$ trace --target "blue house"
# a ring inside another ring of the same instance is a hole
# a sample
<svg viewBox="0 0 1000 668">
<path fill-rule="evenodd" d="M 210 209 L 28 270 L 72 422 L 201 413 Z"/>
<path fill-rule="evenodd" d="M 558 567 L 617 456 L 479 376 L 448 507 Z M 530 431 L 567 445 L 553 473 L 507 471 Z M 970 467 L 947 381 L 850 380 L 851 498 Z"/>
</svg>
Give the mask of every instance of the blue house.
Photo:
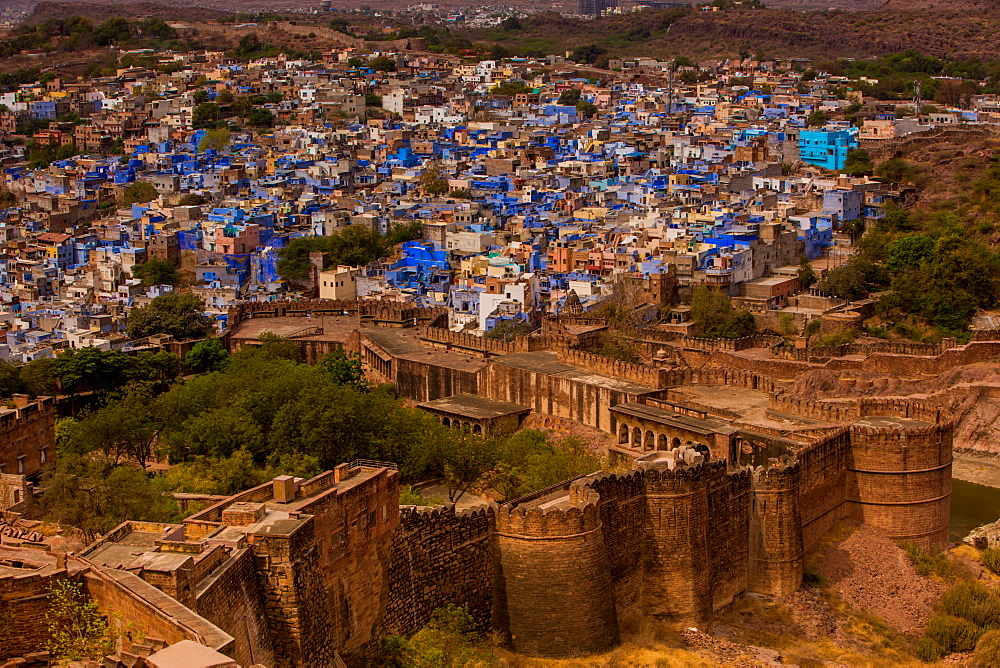
<svg viewBox="0 0 1000 668">
<path fill-rule="evenodd" d="M 801 160 L 812 165 L 835 171 L 843 169 L 846 162 L 847 154 L 850 149 L 858 148 L 857 128 L 852 127 L 843 129 L 831 130 L 802 130 L 799 134 L 799 156 Z"/>
</svg>

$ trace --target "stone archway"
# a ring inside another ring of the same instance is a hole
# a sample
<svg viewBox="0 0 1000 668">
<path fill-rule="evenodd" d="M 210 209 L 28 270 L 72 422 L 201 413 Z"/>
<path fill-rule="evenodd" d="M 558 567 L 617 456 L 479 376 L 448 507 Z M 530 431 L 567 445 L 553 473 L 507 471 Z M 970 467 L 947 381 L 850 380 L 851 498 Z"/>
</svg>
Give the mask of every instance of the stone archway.
<svg viewBox="0 0 1000 668">
<path fill-rule="evenodd" d="M 651 430 L 647 430 L 645 434 L 644 447 L 644 451 L 650 451 L 655 449 L 655 435 Z"/>
<path fill-rule="evenodd" d="M 473 434 L 482 434 L 482 428 L 480 424 L 476 423 L 477 424 L 473 424 L 472 429 Z"/>
<path fill-rule="evenodd" d="M 451 426 L 451 422 L 450 418 L 446 417 L 445 417 L 443 418 L 442 419 L 442 425 L 446 427 L 450 427 Z"/>
<path fill-rule="evenodd" d="M 621 424 L 619 427 L 619 444 L 629 444 L 629 427 L 625 424 Z"/>
<path fill-rule="evenodd" d="M 664 451 L 669 450 L 669 441 L 668 437 L 664 434 L 660 434 L 657 438 L 657 451 Z"/>
<path fill-rule="evenodd" d="M 674 437 L 671 442 L 671 446 L 670 449 L 672 450 L 677 448 L 681 446 L 681 441 L 678 437 Z"/>
<path fill-rule="evenodd" d="M 635 427 L 632 431 L 632 438 L 631 445 L 633 448 L 640 449 L 642 448 L 642 432 L 639 427 Z"/>
</svg>

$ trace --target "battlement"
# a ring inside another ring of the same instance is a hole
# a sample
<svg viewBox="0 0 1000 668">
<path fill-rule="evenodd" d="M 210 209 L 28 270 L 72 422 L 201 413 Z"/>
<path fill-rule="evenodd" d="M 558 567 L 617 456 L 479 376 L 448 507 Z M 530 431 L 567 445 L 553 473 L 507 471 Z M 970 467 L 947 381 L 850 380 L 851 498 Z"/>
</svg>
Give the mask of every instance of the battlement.
<svg viewBox="0 0 1000 668">
<path fill-rule="evenodd" d="M 801 416 L 833 423 L 842 423 L 875 416 L 898 417 L 933 423 L 941 422 L 942 416 L 941 409 L 931 404 L 913 400 L 894 398 L 868 397 L 849 401 L 817 401 L 798 398 L 779 392 L 769 396 L 769 409 L 773 411 Z"/>
<path fill-rule="evenodd" d="M 485 355 L 491 354 L 498 355 L 537 350 L 542 347 L 529 337 L 519 336 L 513 341 L 507 342 L 475 335 L 467 332 L 456 332 L 440 327 L 418 327 L 418 335 L 421 340 L 430 345 L 448 350 L 458 349 L 462 352 L 473 352 Z"/>
<path fill-rule="evenodd" d="M 561 348 L 557 350 L 559 362 L 579 367 L 599 374 L 622 379 L 639 384 L 657 388 L 661 387 L 661 370 L 640 364 L 615 360 L 595 354 L 567 348 Z"/>
<path fill-rule="evenodd" d="M 303 300 L 278 300 L 270 302 L 240 302 L 231 307 L 228 311 L 230 331 L 243 320 L 254 318 L 301 317 L 319 315 L 341 315 L 357 317 L 362 321 L 381 326 L 409 327 L 421 324 L 443 326 L 447 323 L 447 309 L 440 307 L 427 307 L 382 300 L 346 300 L 307 299 Z"/>
<path fill-rule="evenodd" d="M 497 528 L 500 533 L 539 538 L 559 538 L 593 531 L 600 526 L 601 520 L 598 504 L 601 496 L 594 490 L 583 485 L 571 485 L 567 492 L 550 495 L 523 505 L 501 505 L 497 513 Z"/>
<path fill-rule="evenodd" d="M 419 506 L 400 506 L 400 514 L 401 522 L 407 530 L 418 531 L 434 527 L 445 521 L 449 522 L 455 519 L 476 521 L 482 519 L 493 520 L 499 508 L 498 504 L 490 503 L 463 509 L 458 509 L 453 505 Z"/>
<path fill-rule="evenodd" d="M 800 471 L 800 465 L 797 459 L 790 457 L 785 457 L 778 459 L 772 460 L 766 464 L 755 467 L 752 471 L 754 490 L 758 491 L 776 489 L 788 489 L 793 487 Z"/>
</svg>

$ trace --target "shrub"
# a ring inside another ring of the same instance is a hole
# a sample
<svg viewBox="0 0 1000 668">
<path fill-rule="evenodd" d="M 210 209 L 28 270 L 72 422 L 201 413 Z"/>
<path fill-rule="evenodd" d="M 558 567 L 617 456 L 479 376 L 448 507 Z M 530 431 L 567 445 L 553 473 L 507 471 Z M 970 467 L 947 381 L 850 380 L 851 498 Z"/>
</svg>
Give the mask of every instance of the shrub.
<svg viewBox="0 0 1000 668">
<path fill-rule="evenodd" d="M 983 551 L 981 560 L 984 566 L 993 573 L 1000 575 L 1000 548 L 990 548 Z"/>
<path fill-rule="evenodd" d="M 943 577 L 950 574 L 950 565 L 944 553 L 929 554 L 918 546 L 912 543 L 906 543 L 902 546 L 916 572 L 922 576 L 928 576 L 935 574 Z"/>
<path fill-rule="evenodd" d="M 974 656 L 969 668 L 988 668 L 1000 665 L 1000 631 L 991 631 L 984 634 L 976 645 Z"/>
<path fill-rule="evenodd" d="M 946 653 L 963 652 L 971 652 L 984 631 L 975 624 L 968 620 L 945 614 L 937 614 L 929 620 L 925 629 L 925 637 L 938 644 Z"/>
<path fill-rule="evenodd" d="M 977 582 L 961 582 L 946 592 L 941 599 L 942 606 L 945 612 L 951 615 L 965 619 L 975 625 L 988 629 L 1000 628 L 1000 598 L 981 584 Z"/>
<path fill-rule="evenodd" d="M 923 661 L 928 663 L 936 661 L 942 657 L 945 653 L 944 648 L 934 640 L 926 636 L 919 639 L 916 645 L 915 652 L 918 658 Z"/>
</svg>

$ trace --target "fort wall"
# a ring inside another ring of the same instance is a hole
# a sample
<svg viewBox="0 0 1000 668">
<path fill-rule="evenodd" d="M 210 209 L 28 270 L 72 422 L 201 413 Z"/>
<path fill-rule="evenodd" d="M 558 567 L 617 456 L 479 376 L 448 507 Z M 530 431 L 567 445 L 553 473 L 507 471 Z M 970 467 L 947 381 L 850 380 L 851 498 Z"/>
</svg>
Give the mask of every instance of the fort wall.
<svg viewBox="0 0 1000 668">
<path fill-rule="evenodd" d="M 248 548 L 240 548 L 214 573 L 199 584 L 195 607 L 198 613 L 234 638 L 234 651 L 230 656 L 243 666 L 250 666 L 256 664 L 273 665 L 275 660 L 274 649 L 266 622 L 267 618 L 253 552 Z"/>
<path fill-rule="evenodd" d="M 846 497 L 847 463 L 850 451 L 850 435 L 847 428 L 841 428 L 795 452 L 799 465 L 798 504 L 802 527 L 802 542 L 804 550 L 809 550 L 836 522 L 846 517 Z"/>
<path fill-rule="evenodd" d="M 419 402 L 429 401 L 457 394 L 480 394 L 480 372 L 441 365 L 431 358 L 424 360 L 401 357 L 394 360 L 396 367 L 394 377 L 398 393 Z"/>
<path fill-rule="evenodd" d="M 0 660 L 35 652 L 44 647 L 48 639 L 48 629 L 45 617 L 49 606 L 48 587 L 53 580 L 69 578 L 66 568 L 62 568 L 50 574 L 35 574 L 20 576 L 0 576 Z"/>
<path fill-rule="evenodd" d="M 607 554 L 603 539 L 597 492 L 574 482 L 564 500 L 551 507 L 501 506 L 497 516 L 497 538 L 500 552 L 498 580 L 506 599 L 506 617 L 513 646 L 517 652 L 535 656 L 561 657 L 605 651 L 619 642 L 619 633 Z"/>
<path fill-rule="evenodd" d="M 466 607 L 482 632 L 490 628 L 493 605 L 493 576 L 495 508 L 486 507 L 456 512 L 453 506 L 432 508 L 402 507 L 400 526 L 393 535 L 388 568 L 388 603 L 381 628 L 376 637 L 414 633 L 429 621 L 432 611 L 451 603 Z"/>
<path fill-rule="evenodd" d="M 846 491 L 849 511 L 851 515 L 882 530 L 890 537 L 900 542 L 912 542 L 927 550 L 938 550 L 947 546 L 949 535 L 952 454 L 952 423 L 905 429 L 876 427 L 855 424 L 850 427 L 851 444 Z"/>
<path fill-rule="evenodd" d="M 714 610 L 711 559 L 709 549 L 709 506 L 706 480 L 713 468 L 725 470 L 724 461 L 689 467 L 682 465 L 671 471 L 664 463 L 644 467 L 643 476 L 645 487 L 645 561 L 642 608 L 645 615 L 661 620 L 701 623 L 710 621 Z"/>
<path fill-rule="evenodd" d="M 758 467 L 754 472 L 753 512 L 751 517 L 749 587 L 752 592 L 776 596 L 788 595 L 798 589 L 802 581 L 804 553 L 802 535 L 802 523 L 799 501 L 799 465 L 793 462 Z"/>
<path fill-rule="evenodd" d="M 34 401 L 29 401 L 27 395 L 14 395 L 13 400 L 15 408 L 0 414 L 0 473 L 31 476 L 39 473 L 46 462 L 55 462 L 55 400 L 51 397 L 40 397 Z"/>
<path fill-rule="evenodd" d="M 633 470 L 621 475 L 611 474 L 597 474 L 584 479 L 589 487 L 600 495 L 601 530 L 608 559 L 617 617 L 620 627 L 629 627 L 640 618 L 643 586 L 643 558 L 645 523 L 645 490 L 641 471 Z"/>
</svg>

